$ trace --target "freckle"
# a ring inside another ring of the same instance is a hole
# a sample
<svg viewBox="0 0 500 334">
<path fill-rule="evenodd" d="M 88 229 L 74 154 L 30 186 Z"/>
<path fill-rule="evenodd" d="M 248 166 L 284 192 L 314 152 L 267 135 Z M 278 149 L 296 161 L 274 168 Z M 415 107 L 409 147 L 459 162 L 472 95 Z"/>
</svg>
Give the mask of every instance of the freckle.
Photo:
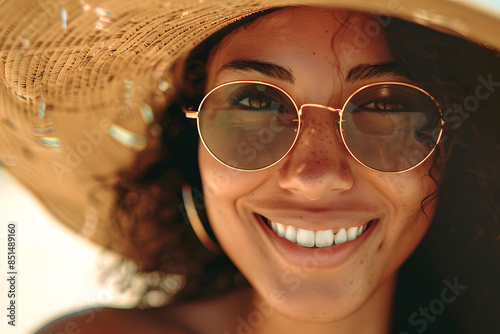
<svg viewBox="0 0 500 334">
<path fill-rule="evenodd" d="M 328 33 L 328 30 L 325 30 L 325 33 Z"/>
<path fill-rule="evenodd" d="M 317 54 L 315 53 L 317 52 L 313 52 L 313 55 Z"/>
<path fill-rule="evenodd" d="M 360 264 L 363 264 L 364 263 L 364 259 L 361 259 Z"/>
<path fill-rule="evenodd" d="M 318 160 L 315 162 L 318 164 L 320 164 L 320 161 Z"/>
</svg>

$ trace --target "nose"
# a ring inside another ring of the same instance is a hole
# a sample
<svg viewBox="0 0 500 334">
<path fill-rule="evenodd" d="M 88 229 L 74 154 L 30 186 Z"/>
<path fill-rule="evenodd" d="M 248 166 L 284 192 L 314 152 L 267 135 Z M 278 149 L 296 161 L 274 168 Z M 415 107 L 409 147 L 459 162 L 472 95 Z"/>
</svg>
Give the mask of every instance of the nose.
<svg viewBox="0 0 500 334">
<path fill-rule="evenodd" d="M 318 200 L 332 194 L 342 192 L 351 188 L 353 184 L 353 178 L 349 163 L 349 155 L 337 131 L 338 113 L 321 106 L 303 106 L 302 111 L 302 127 L 294 147 L 285 160 L 278 181 L 280 187 L 296 194 L 304 196 L 311 200 Z"/>
</svg>

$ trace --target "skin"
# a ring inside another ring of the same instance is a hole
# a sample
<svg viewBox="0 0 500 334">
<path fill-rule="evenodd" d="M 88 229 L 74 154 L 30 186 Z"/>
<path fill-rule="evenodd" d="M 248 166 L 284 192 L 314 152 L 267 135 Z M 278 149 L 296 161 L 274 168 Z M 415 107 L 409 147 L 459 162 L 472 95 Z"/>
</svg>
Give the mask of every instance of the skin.
<svg viewBox="0 0 500 334">
<path fill-rule="evenodd" d="M 275 310 L 255 331 L 264 332 L 281 329 L 303 331 L 313 321 L 314 331 L 360 332 L 383 333 L 388 331 L 394 287 L 398 269 L 419 244 L 429 225 L 429 220 L 421 211 L 421 201 L 435 189 L 435 184 L 428 175 L 429 161 L 408 172 L 395 174 L 372 171 L 355 161 L 339 140 L 335 127 L 339 115 L 323 110 L 306 110 L 303 115 L 303 128 L 298 142 L 290 153 L 277 164 L 265 170 L 250 172 L 235 171 L 217 162 L 201 144 L 199 158 L 208 216 L 218 241 L 225 252 L 255 288 L 254 299 L 271 306 Z M 301 7 L 273 12 L 245 29 L 241 28 L 225 37 L 209 56 L 207 91 L 222 83 L 235 80 L 260 80 L 272 83 L 286 90 L 298 104 L 315 103 L 339 108 L 355 90 L 369 83 L 380 81 L 410 81 L 403 76 L 391 74 L 347 83 L 344 78 L 351 68 L 360 64 L 384 63 L 392 60 L 383 34 L 378 34 L 353 50 L 360 32 L 376 22 L 371 18 L 356 15 L 351 17 L 347 29 L 338 30 L 345 14 L 318 8 Z M 348 259 L 333 267 L 314 266 L 314 262 L 301 264 L 293 263 L 279 252 L 257 222 L 254 214 L 263 212 L 290 225 L 316 230 L 327 229 L 339 230 L 339 225 L 353 224 L 349 218 L 365 222 L 375 218 L 380 220 L 369 237 Z M 223 68 L 226 64 L 238 59 L 253 59 L 279 65 L 291 72 L 295 80 L 291 82 L 250 69 Z M 427 216 L 432 218 L 435 202 L 430 202 L 426 209 Z M 335 221 L 341 216 L 342 224 Z M 364 327 L 368 322 L 370 329 Z"/>
<path fill-rule="evenodd" d="M 421 201 L 437 187 L 428 175 L 431 162 L 426 162 L 411 171 L 395 174 L 372 171 L 355 161 L 342 144 L 336 131 L 337 114 L 320 109 L 304 111 L 302 132 L 293 150 L 277 164 L 265 170 L 250 172 L 235 171 L 221 164 L 200 144 L 199 158 L 207 211 L 211 225 L 222 248 L 252 285 L 251 289 L 236 291 L 212 299 L 187 302 L 156 309 L 139 310 L 95 309 L 61 318 L 41 329 L 38 333 L 63 333 L 77 330 L 81 333 L 229 333 L 389 333 L 394 289 L 399 268 L 415 249 L 425 234 L 435 209 L 435 202 L 429 200 L 422 214 Z M 339 108 L 354 91 L 364 85 L 379 81 L 410 81 L 405 77 L 392 74 L 347 83 L 344 79 L 351 68 L 360 64 L 384 63 L 392 60 L 382 34 L 372 35 L 368 43 L 359 38 L 359 32 L 374 24 L 373 18 L 356 15 L 350 17 L 346 30 L 338 29 L 347 13 L 309 7 L 299 7 L 274 12 L 259 19 L 245 29 L 239 29 L 227 36 L 212 50 L 208 65 L 207 91 L 222 83 L 234 80 L 260 80 L 275 84 L 287 91 L 298 104 L 315 103 Z M 277 219 L 285 216 L 283 223 L 315 230 L 329 229 L 338 230 L 340 225 L 363 223 L 376 218 L 380 221 L 357 250 L 338 265 L 328 267 L 316 265 L 314 249 L 310 249 L 310 260 L 299 264 L 280 253 L 258 223 L 253 213 L 263 212 Z M 294 80 L 271 77 L 253 70 L 221 69 L 229 62 L 243 58 L 274 63 L 290 71 Z"/>
</svg>

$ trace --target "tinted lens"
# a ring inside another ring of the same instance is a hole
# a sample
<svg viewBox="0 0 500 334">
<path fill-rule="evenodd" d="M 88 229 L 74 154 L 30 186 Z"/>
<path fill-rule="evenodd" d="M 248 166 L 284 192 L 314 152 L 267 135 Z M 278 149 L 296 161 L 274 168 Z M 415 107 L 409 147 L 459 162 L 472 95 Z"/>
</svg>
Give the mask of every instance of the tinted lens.
<svg viewBox="0 0 500 334">
<path fill-rule="evenodd" d="M 296 107 L 289 97 L 279 89 L 267 85 L 252 83 L 231 83 L 217 88 L 209 93 L 203 101 L 200 107 L 198 120 L 201 137 L 208 150 L 220 161 L 230 166 L 241 169 L 252 170 L 266 167 L 280 160 L 291 149 L 296 137 L 299 123 Z"/>
<path fill-rule="evenodd" d="M 427 158 L 432 152 L 441 134 L 440 121 L 440 110 L 435 101 L 426 93 L 415 87 L 396 84 L 381 84 L 367 87 L 356 93 L 346 104 L 344 108 L 342 127 L 343 135 L 346 144 L 351 152 L 361 163 L 376 170 L 392 172 L 406 170 L 418 164 Z"/>
</svg>

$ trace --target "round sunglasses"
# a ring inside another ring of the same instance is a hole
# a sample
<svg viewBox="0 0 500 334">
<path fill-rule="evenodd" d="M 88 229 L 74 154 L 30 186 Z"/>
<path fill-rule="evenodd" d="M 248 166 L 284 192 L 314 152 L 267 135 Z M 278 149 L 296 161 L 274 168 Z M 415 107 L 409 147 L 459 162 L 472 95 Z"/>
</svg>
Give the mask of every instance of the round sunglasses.
<svg viewBox="0 0 500 334">
<path fill-rule="evenodd" d="M 410 170 L 421 164 L 431 155 L 441 138 L 443 122 L 440 106 L 431 95 L 419 87 L 407 83 L 397 82 L 379 82 L 366 85 L 355 91 L 346 101 L 341 109 L 317 104 L 302 104 L 299 108 L 289 93 L 276 85 L 259 81 L 234 81 L 219 85 L 206 94 L 196 111 L 185 111 L 186 117 L 197 119 L 198 131 L 203 144 L 213 157 L 228 167 L 238 170 L 253 171 L 268 168 L 276 164 L 290 152 L 299 138 L 303 123 L 302 116 L 304 112 L 330 111 L 339 115 L 338 128 L 331 130 L 337 132 L 347 150 L 355 160 L 370 169 L 385 172 L 402 172 Z"/>
</svg>

